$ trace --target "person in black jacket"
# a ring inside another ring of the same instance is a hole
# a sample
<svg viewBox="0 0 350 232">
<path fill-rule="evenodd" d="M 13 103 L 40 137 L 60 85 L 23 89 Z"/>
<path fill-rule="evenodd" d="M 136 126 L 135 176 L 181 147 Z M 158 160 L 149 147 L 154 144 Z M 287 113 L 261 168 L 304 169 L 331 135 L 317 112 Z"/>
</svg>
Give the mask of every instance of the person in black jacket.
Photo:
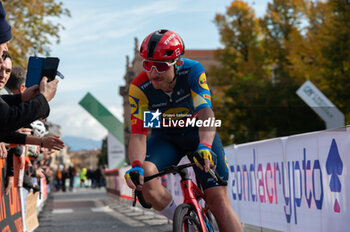
<svg viewBox="0 0 350 232">
<path fill-rule="evenodd" d="M 38 119 L 47 117 L 50 111 L 48 103 L 55 95 L 57 89 L 58 79 L 48 82 L 47 77 L 43 77 L 39 86 L 37 85 L 31 87 L 25 90 L 22 94 L 10 95 L 3 95 L 0 99 L 0 141 L 11 143 L 13 142 L 18 143 L 25 144 L 26 136 L 14 131 Z M 11 28 L 6 20 L 6 13 L 1 1 L 0 3 L 0 65 L 3 65 L 2 55 L 4 51 L 8 51 L 7 44 L 12 37 Z M 6 146 L 2 142 L 0 145 L 0 157 L 3 157 L 5 152 L 7 155 Z"/>
</svg>

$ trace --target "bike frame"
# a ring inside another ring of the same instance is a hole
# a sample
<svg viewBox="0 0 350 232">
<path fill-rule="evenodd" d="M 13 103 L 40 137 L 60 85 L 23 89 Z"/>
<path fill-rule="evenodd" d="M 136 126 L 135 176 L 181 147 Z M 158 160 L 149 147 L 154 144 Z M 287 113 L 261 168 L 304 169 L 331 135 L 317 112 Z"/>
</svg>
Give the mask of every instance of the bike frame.
<svg viewBox="0 0 350 232">
<path fill-rule="evenodd" d="M 183 203 L 191 204 L 196 212 L 201 226 L 202 231 L 206 231 L 206 225 L 203 216 L 202 211 L 202 207 L 199 203 L 198 199 L 205 199 L 204 195 L 200 188 L 190 179 L 188 173 L 186 169 L 182 169 L 180 173 L 181 179 L 180 184 L 181 182 L 181 188 L 183 193 L 184 199 Z"/>
</svg>

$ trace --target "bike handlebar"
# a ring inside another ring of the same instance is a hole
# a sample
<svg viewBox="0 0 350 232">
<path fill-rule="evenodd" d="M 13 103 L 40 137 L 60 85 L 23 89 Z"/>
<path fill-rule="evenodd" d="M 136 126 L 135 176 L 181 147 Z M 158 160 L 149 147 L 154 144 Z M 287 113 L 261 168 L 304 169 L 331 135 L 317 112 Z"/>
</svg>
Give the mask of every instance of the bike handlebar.
<svg viewBox="0 0 350 232">
<path fill-rule="evenodd" d="M 167 174 L 173 174 L 180 173 L 181 170 L 190 167 L 196 166 L 196 164 L 194 163 L 188 163 L 186 164 L 177 166 L 173 165 L 163 169 L 162 171 L 156 174 L 144 178 L 144 182 L 146 182 L 151 180 L 157 177 L 163 176 Z M 145 208 L 151 208 L 152 204 L 146 201 L 145 200 L 143 196 L 142 191 L 136 190 L 135 189 L 133 204 L 134 207 L 136 204 L 137 197 L 141 205 Z M 214 180 L 218 183 L 223 186 L 227 186 L 227 181 L 222 179 L 219 175 L 216 170 L 210 169 L 208 173 L 209 173 Z M 137 171 L 130 171 L 130 176 L 132 180 L 136 186 L 139 185 L 139 175 Z"/>
</svg>

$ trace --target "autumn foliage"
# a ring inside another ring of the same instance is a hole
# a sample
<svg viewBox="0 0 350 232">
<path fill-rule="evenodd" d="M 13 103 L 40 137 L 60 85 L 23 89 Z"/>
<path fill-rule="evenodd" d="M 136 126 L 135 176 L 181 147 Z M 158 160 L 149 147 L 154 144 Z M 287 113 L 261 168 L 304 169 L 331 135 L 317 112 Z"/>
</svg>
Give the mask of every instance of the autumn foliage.
<svg viewBox="0 0 350 232">
<path fill-rule="evenodd" d="M 57 18 L 64 16 L 70 16 L 69 10 L 64 8 L 62 3 L 55 0 L 2 0 L 3 4 L 7 14 L 7 18 L 12 28 L 13 37 L 9 44 L 9 52 L 13 58 L 15 65 L 20 65 L 25 68 L 27 67 L 27 63 L 29 55 L 44 55 L 46 56 L 50 54 L 50 50 L 49 46 L 53 43 L 58 43 L 60 38 L 59 33 L 64 28 L 63 25 L 58 22 Z"/>
<path fill-rule="evenodd" d="M 297 89 L 307 80 L 312 81 L 345 115 L 349 124 L 350 107 L 350 2 L 346 0 L 315 1 L 307 0 L 274 0 L 268 3 L 267 9 L 263 17 L 257 17 L 253 8 L 241 0 L 234 0 L 227 8 L 226 14 L 217 14 L 215 19 L 224 49 L 217 51 L 216 58 L 221 62 L 222 66 L 212 68 L 209 75 L 214 94 L 214 108 L 217 118 L 223 119 L 223 126 L 218 130 L 225 144 L 239 143 L 325 129 L 325 124 L 296 94 Z"/>
</svg>

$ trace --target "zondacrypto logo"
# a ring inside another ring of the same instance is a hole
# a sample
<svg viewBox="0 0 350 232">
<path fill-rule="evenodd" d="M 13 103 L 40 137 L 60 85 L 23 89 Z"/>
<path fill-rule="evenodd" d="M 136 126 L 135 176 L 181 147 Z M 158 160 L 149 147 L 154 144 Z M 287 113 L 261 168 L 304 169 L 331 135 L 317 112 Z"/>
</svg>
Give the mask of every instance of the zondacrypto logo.
<svg viewBox="0 0 350 232">
<path fill-rule="evenodd" d="M 165 127 L 163 128 L 170 127 L 208 127 L 206 128 L 215 127 L 221 127 L 221 120 L 216 119 L 213 117 L 209 117 L 208 119 L 202 120 L 195 117 L 191 117 L 193 116 L 189 114 L 178 113 L 166 114 L 162 114 L 157 108 L 157 111 L 144 111 L 144 116 L 143 127 L 146 128 L 158 128 Z"/>
</svg>

